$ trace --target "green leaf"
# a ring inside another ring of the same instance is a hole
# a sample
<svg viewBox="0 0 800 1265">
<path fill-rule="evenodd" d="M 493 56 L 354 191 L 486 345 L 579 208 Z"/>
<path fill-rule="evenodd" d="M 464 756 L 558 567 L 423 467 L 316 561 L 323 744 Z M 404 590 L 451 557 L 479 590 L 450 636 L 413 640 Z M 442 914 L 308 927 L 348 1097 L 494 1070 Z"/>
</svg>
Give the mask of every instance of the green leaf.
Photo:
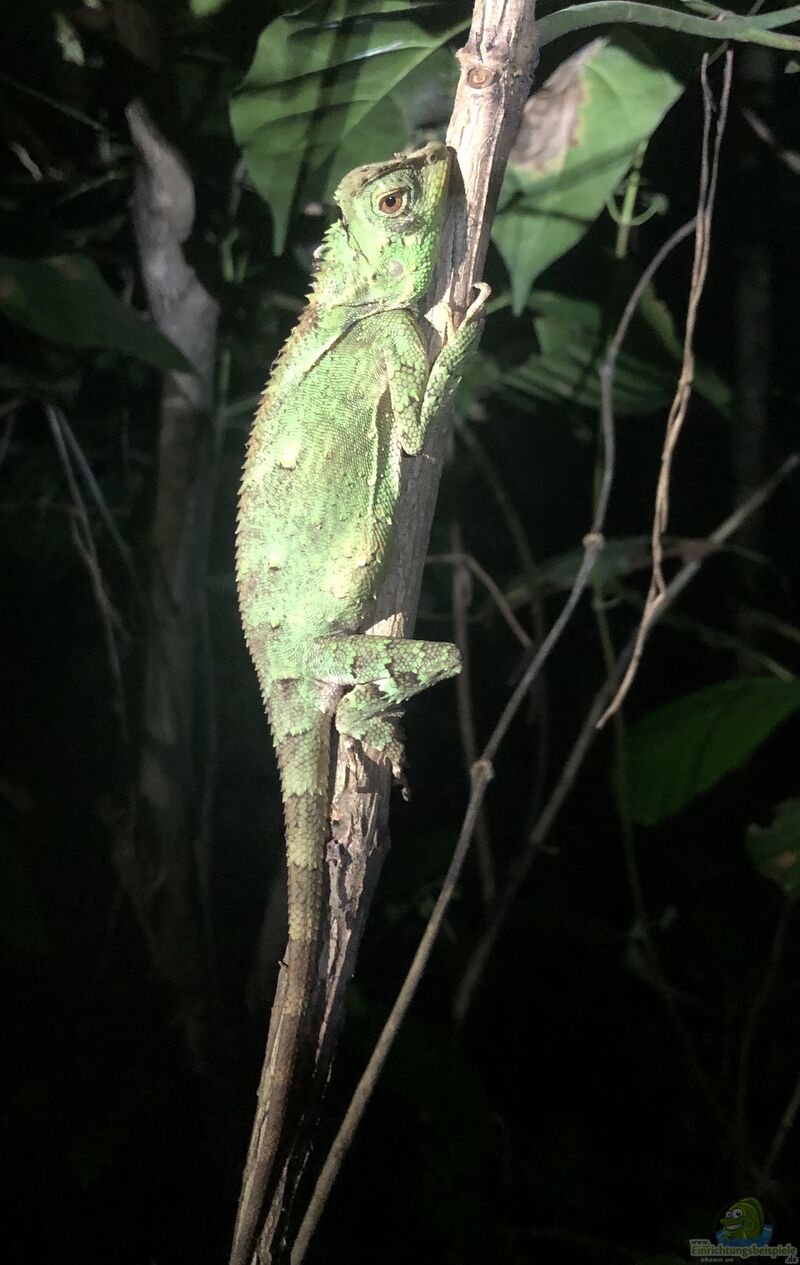
<svg viewBox="0 0 800 1265">
<path fill-rule="evenodd" d="M 421 136 L 424 129 L 439 125 L 443 130 L 449 118 L 458 78 L 458 68 L 454 56 L 442 49 L 436 49 L 421 63 L 411 69 L 391 92 L 377 102 L 364 118 L 337 146 L 335 161 L 328 166 L 327 175 L 323 180 L 323 169 L 318 167 L 308 171 L 298 190 L 299 197 L 304 200 L 331 199 L 342 175 L 365 162 L 365 153 L 378 160 L 396 151 L 415 135 Z"/>
<path fill-rule="evenodd" d="M 85 56 L 83 47 L 74 27 L 63 13 L 55 12 L 54 17 L 56 42 L 60 49 L 63 60 L 68 63 L 82 67 L 85 63 Z"/>
<path fill-rule="evenodd" d="M 231 0 L 190 0 L 190 9 L 193 14 L 198 17 L 205 17 L 218 12 L 228 4 Z"/>
<path fill-rule="evenodd" d="M 541 350 L 505 376 L 504 390 L 513 394 L 525 394 L 553 402 L 569 401 L 596 410 L 601 402 L 597 367 L 603 348 L 600 339 L 585 325 L 578 325 L 551 315 L 534 319 L 534 327 Z M 657 410 L 671 398 L 675 381 L 675 374 L 623 350 L 618 359 L 614 383 L 615 410 L 619 416 L 644 414 Z"/>
<path fill-rule="evenodd" d="M 536 26 L 540 48 L 566 34 L 592 26 L 616 23 L 640 24 L 708 38 L 716 41 L 731 40 L 793 50 L 800 50 L 800 39 L 790 36 L 772 35 L 772 29 L 793 24 L 800 20 L 800 4 L 763 14 L 742 16 L 728 14 L 718 19 L 705 18 L 649 4 L 631 3 L 626 0 L 598 0 L 563 8 L 540 19 Z"/>
<path fill-rule="evenodd" d="M 748 830 L 746 848 L 751 861 L 759 872 L 779 885 L 787 896 L 792 897 L 800 893 L 800 798 L 795 798 L 781 803 L 771 825 L 767 827 L 751 825 Z"/>
<path fill-rule="evenodd" d="M 642 344 L 645 340 L 669 353 L 675 365 L 681 364 L 683 359 L 683 344 L 676 331 L 672 316 L 665 304 L 658 298 L 652 283 L 644 290 L 626 342 L 626 348 Z M 695 360 L 694 373 L 694 389 L 720 412 L 725 417 L 731 417 L 732 399 L 731 388 L 720 375 L 710 367 Z"/>
<path fill-rule="evenodd" d="M 650 136 L 683 89 L 667 71 L 654 64 L 647 50 L 637 44 L 635 52 L 597 40 L 564 63 L 526 105 L 524 123 L 511 155 L 491 235 L 511 276 L 514 312 L 520 314 L 536 277 L 584 236 L 628 169 L 639 145 Z"/>
<path fill-rule="evenodd" d="M 302 177 L 304 194 L 322 196 L 354 165 L 382 159 L 406 139 L 404 115 L 393 92 L 407 76 L 463 27 L 463 23 L 434 34 L 424 30 L 404 15 L 417 6 L 402 0 L 373 0 L 359 4 L 351 0 L 321 0 L 296 14 L 274 20 L 262 31 L 251 67 L 231 105 L 231 124 L 252 181 L 272 210 L 274 249 L 279 254 L 284 247 L 289 216 Z"/>
<path fill-rule="evenodd" d="M 645 825 L 657 824 L 682 809 L 692 799 L 718 782 L 725 775 L 741 765 L 784 719 L 800 707 L 800 680 L 782 681 L 764 676 L 727 681 L 681 698 L 647 715 L 629 729 L 626 742 L 632 820 Z"/>
<path fill-rule="evenodd" d="M 500 390 L 513 396 L 531 396 L 551 402 L 569 401 L 597 411 L 602 398 L 598 373 L 611 331 L 617 323 L 617 313 L 606 315 L 600 305 L 547 291 L 533 290 L 526 305 L 535 312 L 534 326 L 540 350 L 502 377 Z M 670 314 L 650 286 L 642 299 L 617 362 L 614 380 L 614 405 L 617 416 L 641 415 L 663 408 L 674 394 L 682 351 Z M 695 368 L 695 388 L 726 416 L 730 411 L 731 391 L 712 369 L 698 363 Z"/>
<path fill-rule="evenodd" d="M 596 561 L 591 580 L 605 588 L 612 588 L 619 579 L 651 566 L 650 536 L 641 535 L 621 538 L 608 538 Z M 546 591 L 565 591 L 571 587 L 585 558 L 585 549 L 568 551 L 545 559 L 536 564 L 535 575 L 537 585 Z M 516 608 L 528 600 L 530 591 L 527 576 L 517 576 L 505 587 L 504 594 L 512 608 Z"/>
<path fill-rule="evenodd" d="M 85 256 L 71 255 L 32 262 L 0 255 L 0 309 L 10 320 L 53 342 L 75 347 L 107 348 L 134 357 L 163 370 L 192 372 L 192 367 L 177 347 L 132 309 L 117 298 L 105 282 L 93 261 Z"/>
</svg>

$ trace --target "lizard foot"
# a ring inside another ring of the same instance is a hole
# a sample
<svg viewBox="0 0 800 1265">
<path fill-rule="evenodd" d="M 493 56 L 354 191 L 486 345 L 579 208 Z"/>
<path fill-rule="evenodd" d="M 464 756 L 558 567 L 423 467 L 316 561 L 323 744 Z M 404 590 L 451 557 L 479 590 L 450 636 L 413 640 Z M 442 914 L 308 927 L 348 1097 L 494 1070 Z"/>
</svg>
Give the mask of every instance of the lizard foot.
<svg viewBox="0 0 800 1265">
<path fill-rule="evenodd" d="M 491 287 L 488 283 L 482 282 L 476 282 L 474 287 L 479 293 L 469 306 L 465 314 L 462 324 L 472 320 L 481 310 L 485 305 L 492 293 Z"/>
<path fill-rule="evenodd" d="M 358 728 L 358 733 L 348 732 L 344 737 L 351 742 L 355 740 L 360 744 L 366 755 L 376 763 L 387 761 L 390 765 L 394 781 L 403 788 L 404 797 L 407 797 L 408 784 L 405 774 L 405 759 L 404 746 L 399 729 L 399 723 L 394 717 L 378 715 L 368 718 Z"/>
</svg>

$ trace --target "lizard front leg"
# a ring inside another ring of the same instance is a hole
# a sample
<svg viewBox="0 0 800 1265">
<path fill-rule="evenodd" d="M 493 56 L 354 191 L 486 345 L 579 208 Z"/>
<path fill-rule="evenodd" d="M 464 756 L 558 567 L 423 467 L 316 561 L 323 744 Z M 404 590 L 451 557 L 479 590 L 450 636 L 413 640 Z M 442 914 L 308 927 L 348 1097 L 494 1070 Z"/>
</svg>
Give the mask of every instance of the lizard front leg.
<svg viewBox="0 0 800 1265">
<path fill-rule="evenodd" d="M 396 723 L 404 704 L 418 692 L 461 671 L 461 659 L 457 648 L 452 644 L 359 635 L 344 635 L 315 639 L 305 668 L 312 679 L 352 687 L 337 705 L 335 724 L 340 736 L 358 741 L 373 758 L 387 758 L 397 779 L 403 781 L 403 747 Z M 410 455 L 420 453 L 430 427 L 457 386 L 463 367 L 479 342 L 483 320 L 482 309 L 491 291 L 486 283 L 478 283 L 478 296 L 469 308 L 459 328 L 455 330 L 451 309 L 446 305 L 446 342 L 430 370 L 418 324 L 406 311 L 396 311 L 386 333 L 385 367 L 393 422 L 403 451 Z"/>
<path fill-rule="evenodd" d="M 452 310 L 446 302 L 437 305 L 445 317 L 445 343 L 430 368 L 421 334 L 416 321 L 407 312 L 401 311 L 386 316 L 388 349 L 385 353 L 385 366 L 393 418 L 403 450 L 407 455 L 416 455 L 422 450 L 428 430 L 449 401 L 459 382 L 465 366 L 479 343 L 483 325 L 483 308 L 492 291 L 487 283 L 481 282 L 476 285 L 478 293 L 456 330 Z"/>
<path fill-rule="evenodd" d="M 485 305 L 491 294 L 491 287 L 486 282 L 478 282 L 475 287 L 479 293 L 468 308 L 459 326 L 455 328 L 452 310 L 448 304 L 443 302 L 436 306 L 444 312 L 446 329 L 444 344 L 431 368 L 420 410 L 420 423 L 424 431 L 449 401 L 459 382 L 466 363 L 478 346 L 483 326 Z"/>
</svg>

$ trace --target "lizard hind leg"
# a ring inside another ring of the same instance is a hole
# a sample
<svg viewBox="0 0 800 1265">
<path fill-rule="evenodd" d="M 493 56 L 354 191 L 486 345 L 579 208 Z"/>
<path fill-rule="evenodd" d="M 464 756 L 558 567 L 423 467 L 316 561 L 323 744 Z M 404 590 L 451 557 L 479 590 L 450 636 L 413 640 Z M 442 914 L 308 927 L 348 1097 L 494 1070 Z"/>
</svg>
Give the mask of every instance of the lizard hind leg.
<svg viewBox="0 0 800 1265">
<path fill-rule="evenodd" d="M 339 736 L 360 742 L 370 758 L 388 760 L 397 781 L 403 782 L 404 753 L 398 723 L 401 710 L 406 701 L 429 686 L 451 677 L 460 671 L 461 663 L 458 649 L 451 644 L 360 635 L 322 637 L 315 642 L 309 669 L 318 680 L 325 680 L 353 687 L 339 702 L 334 718 Z"/>
<path fill-rule="evenodd" d="M 366 683 L 354 687 L 341 702 L 336 717 L 336 724 L 340 737 L 347 741 L 357 741 L 369 757 L 375 761 L 386 760 L 391 766 L 393 778 L 405 788 L 406 782 L 404 772 L 405 758 L 399 710 L 388 710 L 387 698 L 377 683 Z"/>
</svg>

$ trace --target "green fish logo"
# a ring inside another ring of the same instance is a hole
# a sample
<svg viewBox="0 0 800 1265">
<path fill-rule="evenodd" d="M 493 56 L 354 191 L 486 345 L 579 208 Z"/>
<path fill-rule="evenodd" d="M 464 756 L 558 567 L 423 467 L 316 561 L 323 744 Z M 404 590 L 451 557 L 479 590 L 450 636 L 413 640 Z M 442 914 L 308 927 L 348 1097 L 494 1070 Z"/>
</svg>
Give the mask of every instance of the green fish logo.
<svg viewBox="0 0 800 1265">
<path fill-rule="evenodd" d="M 719 1220 L 727 1240 L 757 1240 L 763 1231 L 765 1219 L 762 1206 L 758 1199 L 752 1197 L 748 1197 L 735 1202 Z"/>
</svg>

